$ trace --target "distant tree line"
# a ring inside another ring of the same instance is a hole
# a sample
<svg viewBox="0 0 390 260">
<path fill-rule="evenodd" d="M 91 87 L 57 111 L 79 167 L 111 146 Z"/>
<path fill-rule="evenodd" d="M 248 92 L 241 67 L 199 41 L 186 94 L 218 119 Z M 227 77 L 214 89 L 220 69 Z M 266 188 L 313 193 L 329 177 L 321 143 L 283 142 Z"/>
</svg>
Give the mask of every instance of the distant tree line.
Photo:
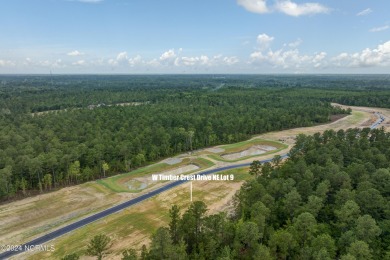
<svg viewBox="0 0 390 260">
<path fill-rule="evenodd" d="M 266 132 L 329 122 L 331 115 L 349 113 L 330 106 L 329 102 L 334 101 L 347 104 L 389 107 L 390 95 L 389 80 L 384 76 L 349 77 L 345 76 L 313 76 L 297 77 L 293 76 L 219 75 L 215 76 L 205 75 L 137 76 L 0 76 L 0 200 L 53 189 L 131 170 L 162 158 L 183 152 L 213 145 L 242 141 L 253 135 Z M 115 104 L 137 102 L 137 106 L 115 106 Z M 49 112 L 38 115 L 33 113 L 44 111 Z"/>
<path fill-rule="evenodd" d="M 308 96 L 306 92 L 295 88 L 293 96 L 290 89 L 281 87 L 265 88 L 251 88 L 242 83 L 237 86 L 230 86 L 234 81 L 215 91 L 216 79 L 207 85 L 202 81 L 203 77 L 171 77 L 151 79 L 145 76 L 133 77 L 133 81 L 120 77 L 103 77 L 96 81 L 93 76 L 75 77 L 58 76 L 54 79 L 47 77 L 29 77 L 25 78 L 3 78 L 1 87 L 0 124 L 0 198 L 4 199 L 19 195 L 29 195 L 33 190 L 42 192 L 67 185 L 75 184 L 131 170 L 157 160 L 183 152 L 208 146 L 245 140 L 252 135 L 270 131 L 329 122 L 331 114 L 348 113 L 325 102 Z M 34 115 L 33 112 L 55 108 L 67 108 L 67 110 Z M 136 102 L 148 102 L 135 106 L 107 106 L 122 102 Z M 107 104 L 88 110 L 88 104 Z M 59 107 L 52 107 L 64 103 Z"/>
<path fill-rule="evenodd" d="M 311 136 L 299 135 L 296 144 L 290 153 L 290 158 L 282 164 L 277 164 L 278 158 L 274 159 L 274 164 L 267 163 L 262 165 L 253 164 L 251 171 L 255 178 L 245 183 L 235 197 L 235 213 L 230 217 L 223 213 L 208 215 L 206 205 L 200 201 L 194 202 L 182 213 L 175 204 L 169 211 L 170 221 L 168 226 L 158 228 L 151 238 L 150 247 L 143 247 L 141 252 L 130 249 L 123 252 L 123 259 L 311 259 L 359 259 L 363 260 L 376 259 L 390 259 L 390 133 L 386 133 L 382 130 L 358 129 L 350 129 L 346 131 L 329 131 Z"/>
</svg>

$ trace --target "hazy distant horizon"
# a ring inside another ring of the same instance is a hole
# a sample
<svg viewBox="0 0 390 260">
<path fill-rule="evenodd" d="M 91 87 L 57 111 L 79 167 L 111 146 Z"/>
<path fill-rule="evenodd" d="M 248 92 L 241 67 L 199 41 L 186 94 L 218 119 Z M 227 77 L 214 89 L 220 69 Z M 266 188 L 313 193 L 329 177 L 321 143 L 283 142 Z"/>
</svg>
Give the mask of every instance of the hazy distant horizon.
<svg viewBox="0 0 390 260">
<path fill-rule="evenodd" d="M 0 18 L 0 74 L 50 74 L 99 74 L 296 74 L 384 74 L 390 72 L 390 21 L 388 17 L 390 1 L 357 2 L 353 0 L 338 1 L 334 0 L 249 0 L 182 1 L 178 0 L 163 1 L 121 0 L 46 0 L 38 1 L 15 0 L 0 2 L 0 8 L 3 12 Z"/>
</svg>

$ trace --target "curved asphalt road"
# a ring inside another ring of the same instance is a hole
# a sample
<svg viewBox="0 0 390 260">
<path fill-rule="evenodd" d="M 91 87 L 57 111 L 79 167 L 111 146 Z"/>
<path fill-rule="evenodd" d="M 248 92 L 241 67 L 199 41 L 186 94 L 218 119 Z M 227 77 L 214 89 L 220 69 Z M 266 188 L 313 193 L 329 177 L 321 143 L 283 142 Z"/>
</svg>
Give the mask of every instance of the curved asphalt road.
<svg viewBox="0 0 390 260">
<path fill-rule="evenodd" d="M 161 193 L 184 183 L 188 182 L 188 180 L 177 180 L 179 181 L 174 181 L 164 186 L 145 194 L 138 197 L 117 205 L 85 218 L 68 225 L 59 229 L 37 238 L 20 246 L 19 250 L 11 251 L 4 252 L 0 254 L 0 259 L 6 259 L 10 257 L 26 251 L 26 248 L 30 248 L 36 246 L 41 245 L 49 241 L 81 227 L 103 218 L 109 215 L 120 211 L 126 208 L 136 204 Z M 245 163 L 239 164 L 232 165 L 210 170 L 204 171 L 197 174 L 199 175 L 207 175 L 231 169 L 245 167 L 250 165 L 250 163 Z M 273 159 L 268 159 L 259 162 L 269 162 Z M 288 156 L 286 154 L 281 156 L 286 159 Z"/>
<path fill-rule="evenodd" d="M 184 183 L 188 182 L 188 180 L 180 180 L 178 181 L 174 181 L 164 186 L 145 194 L 138 197 L 117 205 L 85 218 L 68 225 L 59 229 L 37 238 L 25 244 L 21 245 L 20 250 L 10 251 L 4 252 L 0 254 L 0 259 L 5 259 L 23 252 L 28 248 L 40 245 L 86 225 L 103 218 L 109 215 L 120 211 L 126 208 L 136 204 L 161 193 Z M 210 170 L 204 171 L 197 174 L 199 175 L 207 175 L 231 169 L 245 167 L 250 165 L 250 163 L 245 163 L 239 164 L 232 165 Z M 377 127 L 384 121 L 383 115 L 378 112 L 374 114 L 379 118 L 370 128 L 373 129 Z M 266 159 L 259 162 L 266 163 L 264 162 L 269 162 L 273 159 Z M 284 158 L 288 158 L 287 153 L 281 157 Z"/>
</svg>

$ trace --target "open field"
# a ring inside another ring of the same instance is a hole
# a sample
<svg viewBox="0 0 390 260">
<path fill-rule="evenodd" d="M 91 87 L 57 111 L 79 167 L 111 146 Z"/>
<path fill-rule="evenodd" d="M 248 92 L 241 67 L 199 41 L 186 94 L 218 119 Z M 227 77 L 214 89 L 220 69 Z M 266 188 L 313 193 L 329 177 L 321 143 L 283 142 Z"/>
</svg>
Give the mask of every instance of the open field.
<svg viewBox="0 0 390 260">
<path fill-rule="evenodd" d="M 6 243 L 18 244 L 26 241 L 93 213 L 148 191 L 149 189 L 139 191 L 126 189 L 126 182 L 138 178 L 142 178 L 152 173 L 167 171 L 190 164 L 195 164 L 202 169 L 229 165 L 231 163 L 221 160 L 215 159 L 209 148 L 192 155 L 187 154 L 179 156 L 181 160 L 173 164 L 159 163 L 125 174 L 119 175 L 96 182 L 92 182 L 25 199 L 0 206 L 0 227 L 2 231 L 0 237 L 0 243 Z M 136 206 L 102 220 L 54 241 L 56 248 L 55 257 L 61 256 L 65 252 L 71 252 L 72 247 L 79 243 L 84 245 L 98 231 L 106 230 L 104 226 L 107 224 L 107 233 L 115 237 L 113 249 L 117 252 L 132 245 L 139 248 L 147 239 L 154 229 L 167 221 L 167 216 L 158 214 L 166 213 L 167 206 L 176 203 L 183 206 L 188 205 L 188 188 L 183 185 Z M 329 129 L 345 129 L 353 127 L 364 127 L 365 122 L 375 120 L 374 111 L 379 111 L 390 119 L 390 110 L 384 109 L 352 107 L 353 111 L 351 115 L 329 124 L 303 128 L 299 128 L 276 132 L 272 132 L 255 137 L 250 140 L 235 144 L 210 148 L 219 153 L 214 156 L 245 150 L 261 141 L 274 145 L 284 143 L 283 147 L 294 145 L 296 135 L 300 133 L 311 134 Z M 240 169 L 236 175 L 236 182 L 212 182 L 208 184 L 194 183 L 194 199 L 204 199 L 210 207 L 210 211 L 222 209 L 221 203 L 232 196 L 239 188 L 241 184 L 240 178 L 244 178 Z M 287 148 L 271 154 L 263 154 L 258 156 L 241 158 L 240 162 L 250 162 L 256 159 L 272 158 L 276 154 L 287 153 Z M 116 231 L 120 233 L 121 239 L 115 238 Z M 142 220 L 147 216 L 151 221 L 145 220 L 146 225 Z M 154 188 L 164 184 L 159 182 Z M 138 221 L 140 225 L 130 224 Z M 139 193 L 131 193 L 135 191 Z"/>
<path fill-rule="evenodd" d="M 220 161 L 229 162 L 235 162 L 254 157 L 261 155 L 267 155 L 281 151 L 287 148 L 288 146 L 279 142 L 261 139 L 252 139 L 250 140 L 241 142 L 233 144 L 228 145 L 218 146 L 217 148 L 204 150 L 205 153 L 207 153 L 209 158 Z"/>
<path fill-rule="evenodd" d="M 143 244 L 149 244 L 149 237 L 157 228 L 168 224 L 169 220 L 168 212 L 173 204 L 177 204 L 183 211 L 190 205 L 189 182 L 135 206 L 84 227 L 51 242 L 55 246 L 56 250 L 52 253 L 40 253 L 32 256 L 31 259 L 57 259 L 70 252 L 76 252 L 80 254 L 84 254 L 87 244 L 92 236 L 103 233 L 111 237 L 113 241 L 111 253 L 106 259 L 121 259 L 121 253 L 124 249 L 131 248 L 140 249 Z M 202 200 L 207 204 L 209 209 L 208 213 L 213 214 L 223 210 L 228 211 L 231 209 L 231 200 L 237 190 L 245 180 L 252 177 L 247 172 L 246 168 L 227 171 L 223 174 L 235 174 L 235 181 L 193 181 L 193 200 Z M 87 257 L 81 259 L 91 259 Z"/>
<path fill-rule="evenodd" d="M 193 172 L 196 170 L 203 170 L 208 168 L 214 165 L 212 162 L 203 158 L 198 158 L 194 159 L 190 158 L 186 158 L 175 164 L 168 164 L 163 162 L 138 169 L 134 171 L 124 174 L 117 175 L 112 177 L 97 181 L 97 183 L 109 189 L 114 192 L 138 192 L 147 188 L 150 188 L 158 183 L 151 180 L 151 174 L 165 173 L 166 174 L 173 174 L 177 173 L 184 174 L 188 174 Z M 128 182 L 138 182 L 141 187 L 137 189 Z M 197 167 L 190 167 L 195 166 Z"/>
</svg>

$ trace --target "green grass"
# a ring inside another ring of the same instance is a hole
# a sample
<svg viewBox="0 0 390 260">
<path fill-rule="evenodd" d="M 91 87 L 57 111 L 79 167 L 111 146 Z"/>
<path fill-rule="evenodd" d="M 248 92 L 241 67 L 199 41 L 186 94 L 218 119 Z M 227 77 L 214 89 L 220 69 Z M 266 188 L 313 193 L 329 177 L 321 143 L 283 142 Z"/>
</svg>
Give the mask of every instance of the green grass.
<svg viewBox="0 0 390 260">
<path fill-rule="evenodd" d="M 127 182 L 131 181 L 135 178 L 140 177 L 144 177 L 149 175 L 155 173 L 172 170 L 181 166 L 189 165 L 190 164 L 195 164 L 200 168 L 197 170 L 202 170 L 210 167 L 215 164 L 208 160 L 207 159 L 199 158 L 192 160 L 188 158 L 184 158 L 181 162 L 177 164 L 171 165 L 164 163 L 160 163 L 144 167 L 127 173 L 96 181 L 97 183 L 114 192 L 129 192 L 136 193 L 141 191 L 140 189 L 134 190 L 130 190 L 126 185 Z"/>
<path fill-rule="evenodd" d="M 220 174 L 225 175 L 229 175 L 233 174 L 234 176 L 234 180 L 235 182 L 244 181 L 248 180 L 253 178 L 253 176 L 249 174 L 249 167 L 245 167 L 241 168 L 233 169 L 221 172 Z"/>
<path fill-rule="evenodd" d="M 228 145 L 221 146 L 219 147 L 223 149 L 226 150 L 220 153 L 208 153 L 208 157 L 209 157 L 215 160 L 227 162 L 236 162 L 250 158 L 255 157 L 267 155 L 271 154 L 276 153 L 287 148 L 288 148 L 288 146 L 284 144 L 274 141 L 259 139 L 252 139 L 254 140 L 250 140 Z M 250 148 L 250 147 L 254 145 L 267 145 L 276 147 L 278 149 L 271 151 L 269 151 L 263 154 L 259 155 L 251 155 L 243 157 L 233 160 L 228 160 L 223 158 L 222 155 L 227 154 L 239 152 L 243 151 Z"/>
<path fill-rule="evenodd" d="M 105 234 L 112 238 L 113 242 L 120 240 L 130 234 L 140 232 L 147 235 L 152 234 L 159 226 L 161 221 L 165 222 L 169 222 L 169 214 L 164 209 L 160 209 L 160 213 L 156 216 L 152 216 L 147 213 L 132 212 L 128 214 L 124 213 L 113 217 L 109 221 L 101 220 L 82 228 L 72 232 L 71 234 L 60 238 L 56 244 L 55 250 L 51 256 L 52 258 L 59 259 L 65 255 L 74 252 L 80 255 L 86 255 L 86 247 L 93 236 L 101 234 Z M 43 259 L 41 254 L 34 255 L 33 259 Z M 160 219 L 160 221 L 154 221 L 156 217 Z"/>
<path fill-rule="evenodd" d="M 352 111 L 352 116 L 347 119 L 348 121 L 348 123 L 354 124 L 359 122 L 364 119 L 365 115 L 364 113 L 357 111 Z"/>
<path fill-rule="evenodd" d="M 55 252 L 41 252 L 30 257 L 30 259 L 59 259 L 67 254 L 74 252 L 80 255 L 85 255 L 87 246 L 91 238 L 99 234 L 105 234 L 110 237 L 115 244 L 134 235 L 136 236 L 141 234 L 149 237 L 158 227 L 166 225 L 169 221 L 169 209 L 171 204 L 177 204 L 183 209 L 187 208 L 189 204 L 189 196 L 188 189 L 183 189 L 176 192 L 177 196 L 168 201 L 161 201 L 162 197 L 155 196 L 149 199 L 147 207 L 129 208 L 83 227 L 74 231 L 55 240 L 51 244 L 55 245 Z M 224 184 L 218 186 L 214 186 L 211 190 L 207 188 L 197 188 L 192 192 L 195 199 L 203 200 L 207 197 L 209 202 L 212 203 L 224 199 L 226 195 Z M 218 174 L 229 175 L 234 174 L 234 182 L 244 181 L 253 178 L 248 172 L 248 167 L 241 168 L 224 171 Z M 119 251 L 111 249 L 115 254 L 119 254 Z M 203 163 L 207 163 L 206 159 Z"/>
</svg>

